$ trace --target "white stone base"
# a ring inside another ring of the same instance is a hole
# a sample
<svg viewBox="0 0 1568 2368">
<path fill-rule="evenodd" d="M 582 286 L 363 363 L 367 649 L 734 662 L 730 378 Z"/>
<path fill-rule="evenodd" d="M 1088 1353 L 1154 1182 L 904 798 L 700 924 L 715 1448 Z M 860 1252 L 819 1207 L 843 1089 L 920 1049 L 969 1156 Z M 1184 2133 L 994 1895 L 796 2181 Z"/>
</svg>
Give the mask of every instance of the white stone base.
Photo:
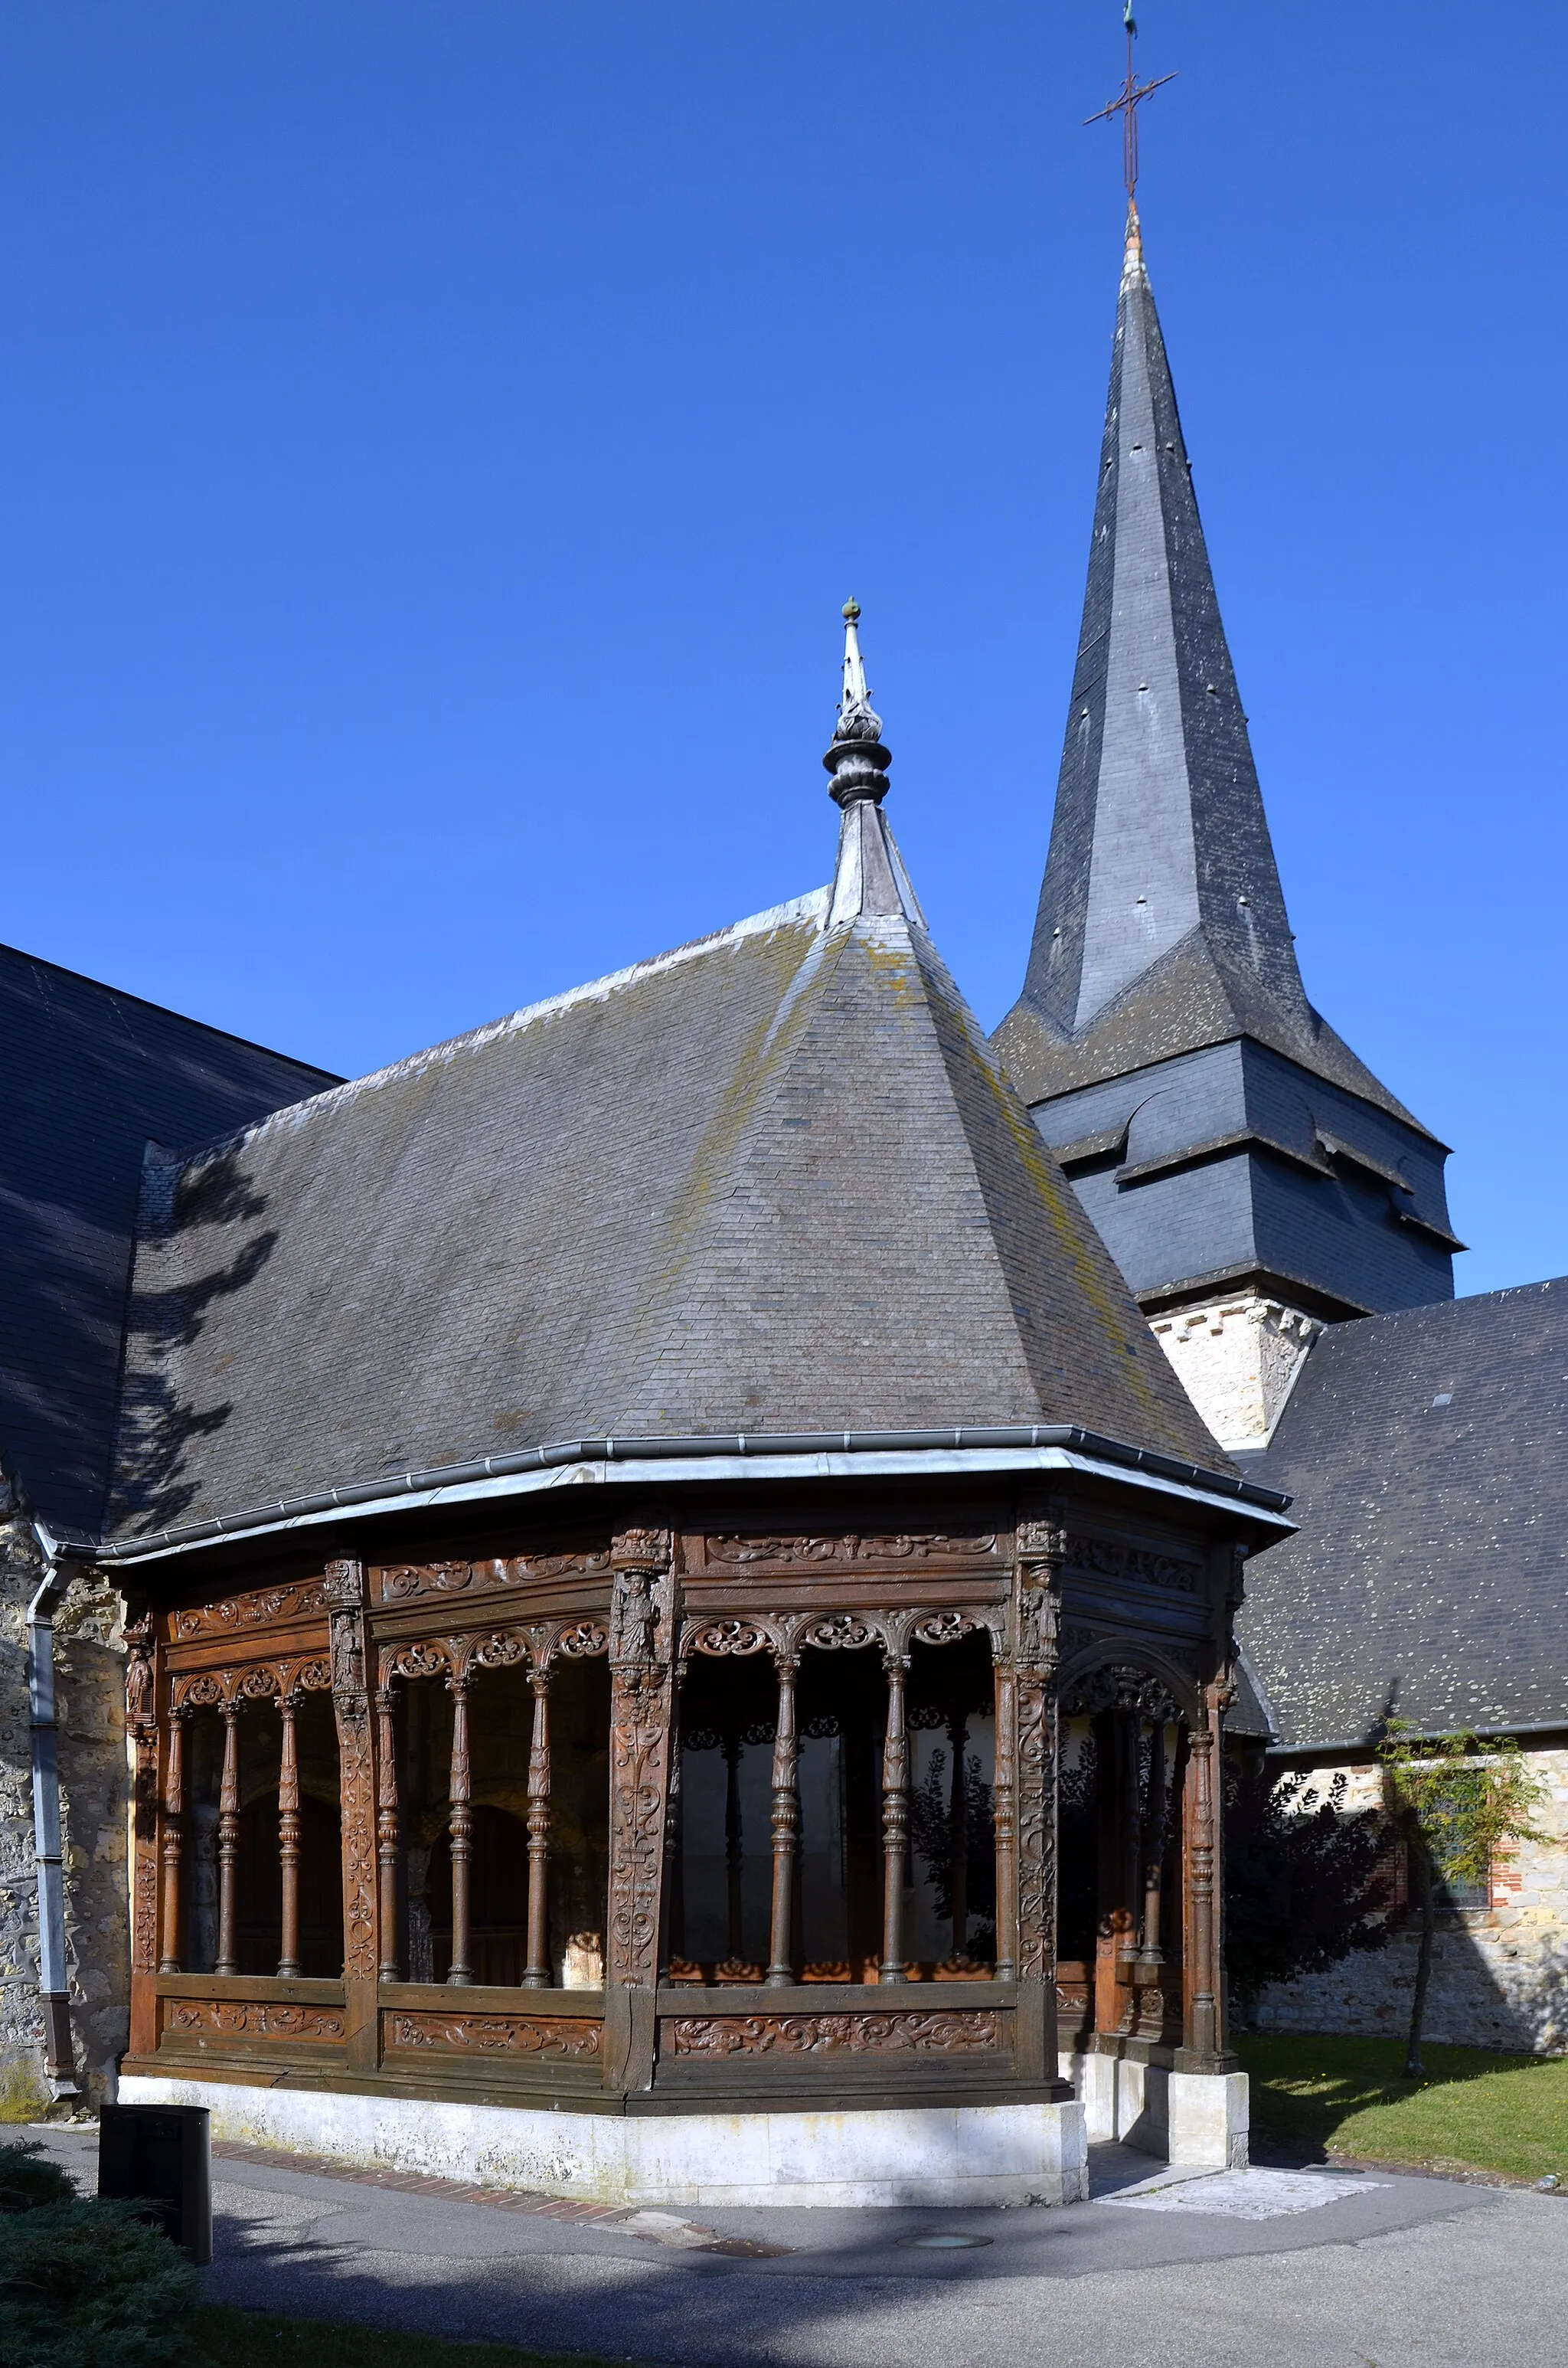
<svg viewBox="0 0 1568 2368">
<path fill-rule="evenodd" d="M 1202 2075 L 1173 2072 L 1167 2076 L 1168 2157 L 1172 2163 L 1235 2170 L 1248 2167 L 1249 2086 L 1246 2074 Z"/>
<path fill-rule="evenodd" d="M 120 2081 L 120 2102 L 204 2104 L 216 2139 L 298 2150 L 337 2161 L 619 2204 L 918 2206 L 1077 2202 L 1088 2198 L 1085 2108 L 1077 2101 L 936 2109 L 621 2116 L 392 2099 L 130 2075 Z"/>
<path fill-rule="evenodd" d="M 1061 2076 L 1071 2080 L 1085 2110 L 1087 2143 L 1122 2143 L 1179 2165 L 1226 2169 L 1246 2168 L 1249 2119 L 1247 2075 L 1187 2075 L 1097 2053 L 1060 2058 Z"/>
</svg>

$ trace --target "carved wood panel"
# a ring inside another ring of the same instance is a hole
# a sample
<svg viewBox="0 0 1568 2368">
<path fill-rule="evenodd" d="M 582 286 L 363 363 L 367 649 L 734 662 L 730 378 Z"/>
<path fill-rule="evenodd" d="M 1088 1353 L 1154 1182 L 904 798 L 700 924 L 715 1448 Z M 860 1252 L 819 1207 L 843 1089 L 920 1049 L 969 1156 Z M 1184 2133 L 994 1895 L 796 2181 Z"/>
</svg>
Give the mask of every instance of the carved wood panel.
<svg viewBox="0 0 1568 2368">
<path fill-rule="evenodd" d="M 385 2016 L 390 2044 L 399 2048 L 481 2053 L 489 2055 L 517 2055 L 583 2060 L 600 2057 L 603 2043 L 602 2027 L 598 2021 L 582 2018 L 396 2010 Z"/>
<path fill-rule="evenodd" d="M 325 1613 L 322 1579 L 312 1578 L 235 1594 L 209 1604 L 181 1608 L 171 1613 L 170 1633 L 174 1641 L 184 1642 L 206 1636 L 239 1636 L 258 1626 L 275 1625 Z"/>
<path fill-rule="evenodd" d="M 610 1553 L 608 1548 L 467 1561 L 449 1561 L 427 1565 L 394 1565 L 377 1569 L 372 1575 L 372 1592 L 377 1602 L 393 1604 L 422 1599 L 439 1599 L 488 1590 L 540 1587 L 563 1580 L 597 1579 L 608 1585 L 610 1569 Z"/>
<path fill-rule="evenodd" d="M 323 1587 L 331 1615 L 330 1672 L 339 1749 L 345 1966 L 347 1979 L 374 1983 L 378 1975 L 377 1805 L 370 1707 L 367 1688 L 363 1566 L 356 1561 L 343 1560 L 329 1564 Z"/>
<path fill-rule="evenodd" d="M 616 1541 L 616 1573 L 609 1646 L 611 1690 L 609 1862 L 607 1981 L 620 1987 L 652 1987 L 656 1977 L 670 1758 L 674 1681 L 674 1581 L 669 1568 L 672 1543 L 668 1531 L 631 1531 Z"/>
<path fill-rule="evenodd" d="M 163 2009 L 163 2029 L 171 2035 L 205 2034 L 232 2037 L 284 2039 L 326 2044 L 342 2043 L 346 2034 L 346 2016 L 342 2009 L 263 2001 L 189 1998 L 165 1998 Z"/>
<path fill-rule="evenodd" d="M 722 2058 L 767 2055 L 963 2054 L 1005 2052 L 1011 2044 L 1012 2015 L 1006 2009 L 859 2011 L 814 2015 L 722 2015 L 667 2018 L 660 2026 L 665 2051 L 676 2057 Z"/>
<path fill-rule="evenodd" d="M 1074 1535 L 1068 1543 L 1067 1568 L 1070 1573 L 1136 1582 L 1170 1592 L 1193 1595 L 1203 1591 L 1205 1573 L 1202 1564 L 1170 1554 L 1113 1542 Z"/>
<path fill-rule="evenodd" d="M 761 1575 L 787 1571 L 934 1565 L 963 1569 L 994 1566 L 1002 1557 L 997 1536 L 990 1531 L 963 1535 L 931 1532 L 891 1532 L 873 1535 L 850 1532 L 802 1535 L 778 1532 L 698 1536 L 687 1541 L 687 1568 L 694 1575 Z"/>
</svg>

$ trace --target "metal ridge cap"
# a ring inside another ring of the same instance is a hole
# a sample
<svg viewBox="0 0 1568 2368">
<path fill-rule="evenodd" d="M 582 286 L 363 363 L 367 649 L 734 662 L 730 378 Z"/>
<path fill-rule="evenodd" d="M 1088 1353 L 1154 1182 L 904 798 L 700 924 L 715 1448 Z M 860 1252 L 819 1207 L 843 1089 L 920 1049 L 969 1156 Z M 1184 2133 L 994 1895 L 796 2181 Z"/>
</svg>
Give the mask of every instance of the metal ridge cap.
<svg viewBox="0 0 1568 2368">
<path fill-rule="evenodd" d="M 1176 1481 L 1272 1512 L 1284 1512 L 1290 1496 L 1236 1475 L 1221 1474 L 1179 1458 L 1131 1445 L 1076 1425 L 958 1426 L 897 1431 L 855 1430 L 812 1432 L 613 1436 L 550 1442 L 515 1452 L 385 1474 L 375 1480 L 303 1493 L 133 1537 L 108 1541 L 62 1535 L 57 1543 L 72 1557 L 110 1564 L 154 1556 L 165 1550 L 244 1534 L 261 1527 L 341 1508 L 347 1512 L 419 1493 L 563 1464 L 722 1457 L 912 1452 L 974 1449 L 1071 1448 L 1094 1458 Z"/>
</svg>

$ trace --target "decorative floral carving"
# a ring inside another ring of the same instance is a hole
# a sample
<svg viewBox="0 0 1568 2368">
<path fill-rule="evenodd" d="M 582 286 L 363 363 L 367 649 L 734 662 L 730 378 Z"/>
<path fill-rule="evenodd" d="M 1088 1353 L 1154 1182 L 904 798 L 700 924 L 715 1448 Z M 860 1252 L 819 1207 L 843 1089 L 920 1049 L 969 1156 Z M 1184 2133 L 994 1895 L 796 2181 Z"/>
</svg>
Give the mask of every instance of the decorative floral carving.
<svg viewBox="0 0 1568 2368">
<path fill-rule="evenodd" d="M 462 1666 L 465 1674 L 472 1669 L 514 1666 L 528 1657 L 528 1646 L 526 1638 L 515 1633 L 497 1631 L 470 1645 L 463 1656 Z"/>
<path fill-rule="evenodd" d="M 381 1675 L 383 1682 L 392 1677 L 416 1678 L 431 1677 L 447 1678 L 452 1674 L 452 1663 L 444 1645 L 436 1642 L 419 1641 L 383 1655 L 381 1658 Z"/>
<path fill-rule="evenodd" d="M 976 1624 L 973 1619 L 959 1611 L 945 1611 L 931 1614 L 917 1621 L 912 1631 L 915 1641 L 932 1645 L 943 1645 L 957 1642 L 972 1632 Z"/>
<path fill-rule="evenodd" d="M 770 1649 L 772 1640 L 765 1628 L 738 1620 L 732 1619 L 706 1624 L 689 1634 L 687 1643 L 687 1650 L 713 1656 L 755 1655 Z"/>
<path fill-rule="evenodd" d="M 673 2018 L 664 2024 L 675 2056 L 723 2057 L 767 2055 L 897 2053 L 965 2054 L 999 2052 L 1009 2044 L 1011 2018 L 1006 2011 L 968 2010 L 835 2013 L 773 2016 L 764 2014 Z"/>
<path fill-rule="evenodd" d="M 608 1632 L 599 1622 L 584 1619 L 571 1623 L 556 1632 L 548 1652 L 570 1657 L 595 1656 L 605 1654 L 608 1648 Z"/>
<path fill-rule="evenodd" d="M 609 1568 L 609 1553 L 602 1549 L 549 1554 L 491 1559 L 475 1563 L 449 1562 L 426 1565 L 407 1565 L 390 1566 L 376 1574 L 376 1587 L 381 1601 L 398 1602 L 424 1595 L 543 1584 L 565 1577 L 585 1577 L 603 1574 Z"/>
<path fill-rule="evenodd" d="M 165 2029 L 172 2032 L 209 2032 L 230 2036 L 283 2038 L 327 2043 L 341 2042 L 345 2035 L 345 2017 L 341 2011 L 313 2007 L 252 2001 L 177 1998 L 165 2001 Z"/>
<path fill-rule="evenodd" d="M 1095 1575 L 1138 1580 L 1162 1589 L 1191 1594 L 1199 1591 L 1203 1575 L 1200 1565 L 1164 1554 L 1091 1538 L 1074 1537 L 1070 1544 L 1069 1562 L 1072 1568 Z"/>
<path fill-rule="evenodd" d="M 235 1633 L 249 1624 L 268 1624 L 318 1615 L 326 1608 L 322 1580 L 314 1579 L 236 1595 L 211 1604 L 183 1608 L 173 1613 L 172 1625 L 176 1639 L 188 1640 L 203 1634 Z"/>
<path fill-rule="evenodd" d="M 397 2047 L 474 2050 L 489 2055 L 528 2055 L 573 2059 L 597 2057 L 602 2049 L 602 2025 L 593 2019 L 399 2011 L 392 2017 L 392 2044 Z"/>
<path fill-rule="evenodd" d="M 159 1867 L 157 1821 L 157 1745 L 155 1732 L 148 1725 L 135 1735 L 132 1803 L 134 1859 L 132 1881 L 131 1936 L 132 1964 L 137 1973 L 153 1974 L 158 1962 L 158 1904 Z"/>
<path fill-rule="evenodd" d="M 178 1708 L 210 1707 L 219 1704 L 225 1699 L 224 1684 L 221 1678 L 210 1673 L 204 1673 L 186 1680 L 175 1688 L 174 1707 Z"/>
<path fill-rule="evenodd" d="M 849 1613 L 838 1613 L 813 1622 L 804 1630 L 800 1640 L 802 1645 L 823 1650 L 857 1649 L 881 1642 L 880 1632 L 862 1618 Z"/>
<path fill-rule="evenodd" d="M 1065 1706 L 1071 1715 L 1117 1710 L 1164 1723 L 1178 1722 L 1182 1713 L 1166 1687 L 1157 1677 L 1135 1667 L 1118 1664 L 1097 1668 L 1072 1683 Z"/>
<path fill-rule="evenodd" d="M 757 1565 L 784 1566 L 801 1564 L 833 1565 L 940 1560 L 959 1563 L 994 1560 L 997 1543 L 994 1534 L 959 1536 L 941 1534 L 901 1534 L 872 1536 L 847 1533 L 841 1536 L 745 1535 L 712 1535 L 705 1541 L 705 1559 L 710 1565 L 740 1569 Z"/>
</svg>

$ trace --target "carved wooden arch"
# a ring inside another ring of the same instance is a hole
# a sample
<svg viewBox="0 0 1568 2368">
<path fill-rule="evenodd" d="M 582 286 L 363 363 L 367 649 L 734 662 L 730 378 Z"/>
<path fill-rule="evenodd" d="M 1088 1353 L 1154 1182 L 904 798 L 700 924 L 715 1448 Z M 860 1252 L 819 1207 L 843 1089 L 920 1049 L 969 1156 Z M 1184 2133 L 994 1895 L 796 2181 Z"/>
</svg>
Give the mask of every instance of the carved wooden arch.
<svg viewBox="0 0 1568 2368">
<path fill-rule="evenodd" d="M 1190 1730 L 1204 1726 L 1206 1717 L 1201 1693 L 1191 1676 L 1163 1652 L 1141 1640 L 1104 1637 L 1085 1647 L 1061 1667 L 1057 1693 L 1064 1712 L 1075 1691 L 1103 1670 L 1126 1670 L 1164 1688 L 1178 1720 Z"/>
<path fill-rule="evenodd" d="M 763 1653 L 795 1660 L 805 1648 L 829 1651 L 881 1648 L 882 1654 L 905 1657 L 914 1642 L 938 1646 L 954 1643 L 983 1627 L 991 1635 L 994 1652 L 1004 1628 L 1005 1611 L 920 1608 L 899 1611 L 859 1610 L 829 1613 L 764 1614 L 687 1620 L 682 1631 L 679 1656 L 683 1668 L 693 1656 L 750 1657 Z"/>
<path fill-rule="evenodd" d="M 294 1700 L 306 1691 L 331 1691 L 330 1667 L 324 1658 L 314 1656 L 198 1672 L 175 1679 L 171 1689 L 171 1711 L 177 1714 L 204 1707 L 238 1707 L 245 1703 L 273 1699 Z"/>
</svg>

